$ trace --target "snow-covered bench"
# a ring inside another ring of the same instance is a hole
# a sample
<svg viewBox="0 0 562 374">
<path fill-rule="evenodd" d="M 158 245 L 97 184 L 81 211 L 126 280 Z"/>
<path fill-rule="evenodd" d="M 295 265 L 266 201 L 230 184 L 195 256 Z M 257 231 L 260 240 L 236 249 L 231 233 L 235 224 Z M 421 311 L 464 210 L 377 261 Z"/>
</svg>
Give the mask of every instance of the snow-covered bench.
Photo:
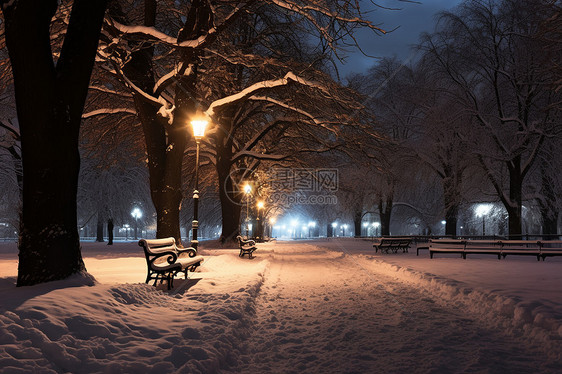
<svg viewBox="0 0 562 374">
<path fill-rule="evenodd" d="M 237 237 L 240 251 L 239 256 L 242 257 L 246 254 L 248 254 L 249 259 L 253 258 L 253 252 L 258 248 L 254 246 L 256 245 L 254 240 L 244 240 L 239 234 Z"/>
<path fill-rule="evenodd" d="M 183 273 L 185 278 L 188 279 L 188 271 L 193 272 L 204 260 L 203 256 L 197 255 L 195 248 L 178 248 L 175 243 L 175 239 L 172 237 L 161 239 L 142 239 L 138 242 L 139 246 L 143 247 L 147 263 L 147 274 L 146 283 L 153 279 L 155 286 L 160 278 L 161 284 L 165 279 L 169 290 L 173 287 L 173 279 L 179 273 Z"/>
<path fill-rule="evenodd" d="M 508 255 L 524 255 L 535 256 L 539 260 L 554 256 L 562 256 L 562 241 L 513 240 L 475 240 L 453 239 L 432 239 L 429 246 L 430 258 L 436 253 L 459 253 L 464 260 L 468 254 L 491 254 L 496 255 L 499 259 L 504 258 Z"/>
<path fill-rule="evenodd" d="M 381 251 L 381 253 L 397 253 L 400 249 L 404 252 L 408 252 L 412 239 L 408 237 L 395 237 L 393 238 L 381 238 L 376 241 L 373 245 L 375 252 Z"/>
</svg>

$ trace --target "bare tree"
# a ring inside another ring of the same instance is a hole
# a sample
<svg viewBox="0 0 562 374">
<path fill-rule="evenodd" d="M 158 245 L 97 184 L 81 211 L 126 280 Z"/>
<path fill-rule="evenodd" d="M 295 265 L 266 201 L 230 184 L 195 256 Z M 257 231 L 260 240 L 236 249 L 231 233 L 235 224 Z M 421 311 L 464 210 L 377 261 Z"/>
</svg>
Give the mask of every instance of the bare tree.
<svg viewBox="0 0 562 374">
<path fill-rule="evenodd" d="M 545 82 L 549 79 L 544 74 L 536 56 L 541 54 L 542 47 L 532 39 L 545 15 L 547 1 L 538 0 L 529 2 L 516 0 L 494 1 L 472 1 L 464 2 L 455 13 L 448 12 L 441 15 L 437 33 L 426 37 L 425 46 L 450 81 L 462 95 L 456 97 L 473 117 L 478 126 L 473 132 L 478 135 L 474 145 L 480 163 L 509 215 L 509 234 L 516 236 L 521 234 L 523 190 L 525 179 L 534 163 L 545 138 L 553 129 L 553 111 L 548 109 L 551 101 L 551 92 Z"/>
</svg>

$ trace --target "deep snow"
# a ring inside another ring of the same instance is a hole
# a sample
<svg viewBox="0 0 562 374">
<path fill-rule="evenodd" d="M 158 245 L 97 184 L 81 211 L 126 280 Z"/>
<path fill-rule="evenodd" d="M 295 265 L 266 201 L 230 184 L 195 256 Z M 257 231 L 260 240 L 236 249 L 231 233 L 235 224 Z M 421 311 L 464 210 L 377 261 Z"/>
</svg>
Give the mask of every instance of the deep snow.
<svg viewBox="0 0 562 374">
<path fill-rule="evenodd" d="M 235 249 L 216 249 L 216 242 L 203 243 L 201 253 L 207 257 L 202 267 L 188 281 L 176 280 L 174 290 L 144 284 L 146 264 L 140 248 L 134 243 L 117 243 L 111 247 L 101 243 L 83 243 L 83 255 L 89 273 L 68 280 L 22 288 L 14 288 L 17 271 L 17 255 L 14 243 L 0 243 L 0 372 L 124 372 L 185 373 L 240 372 L 249 373 L 280 372 L 369 373 L 374 372 L 449 373 L 453 372 L 502 373 L 562 373 L 562 258 L 552 258 L 543 263 L 527 257 L 512 257 L 499 261 L 493 256 L 474 256 L 465 260 L 452 255 L 443 256 L 430 260 L 427 252 L 385 255 L 374 254 L 370 242 L 351 238 L 313 241 L 293 241 L 259 244 L 255 259 L 239 258 Z"/>
</svg>

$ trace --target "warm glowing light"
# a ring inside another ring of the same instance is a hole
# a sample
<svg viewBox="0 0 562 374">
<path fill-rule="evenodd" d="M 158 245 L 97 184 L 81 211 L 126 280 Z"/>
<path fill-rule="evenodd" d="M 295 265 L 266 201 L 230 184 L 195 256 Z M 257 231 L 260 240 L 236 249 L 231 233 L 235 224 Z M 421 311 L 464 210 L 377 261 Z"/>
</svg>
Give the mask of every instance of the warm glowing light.
<svg viewBox="0 0 562 374">
<path fill-rule="evenodd" d="M 257 204 L 258 209 L 260 209 L 264 208 L 264 203 L 263 201 L 259 201 Z"/>
<path fill-rule="evenodd" d="M 373 225 L 376 229 L 377 228 L 380 226 L 380 223 L 378 222 L 374 222 Z"/>
<path fill-rule="evenodd" d="M 333 228 L 336 228 L 338 224 L 335 222 L 333 222 L 332 225 Z"/>
<path fill-rule="evenodd" d="M 366 227 L 364 228 L 368 227 L 369 223 L 368 222 L 364 222 L 363 225 L 363 227 Z"/>
<path fill-rule="evenodd" d="M 269 220 L 270 224 L 273 224 L 271 225 L 275 224 L 276 220 L 276 219 L 275 217 L 271 217 Z"/>
<path fill-rule="evenodd" d="M 198 118 L 197 118 L 193 120 L 192 119 L 191 123 L 193 130 L 194 137 L 198 140 L 199 140 L 204 136 L 206 127 L 208 125 L 208 121 L 206 119 Z"/>
<path fill-rule="evenodd" d="M 245 187 L 243 188 L 245 193 L 248 194 L 252 191 L 252 189 L 251 185 L 247 184 L 243 186 Z"/>
</svg>

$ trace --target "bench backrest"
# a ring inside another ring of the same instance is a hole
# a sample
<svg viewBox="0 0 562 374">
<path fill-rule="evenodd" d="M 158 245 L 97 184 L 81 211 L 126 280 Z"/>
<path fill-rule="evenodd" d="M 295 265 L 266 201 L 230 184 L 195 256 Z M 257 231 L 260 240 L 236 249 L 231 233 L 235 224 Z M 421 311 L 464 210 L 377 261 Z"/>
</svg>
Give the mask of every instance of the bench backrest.
<svg viewBox="0 0 562 374">
<path fill-rule="evenodd" d="M 177 248 L 175 244 L 175 240 L 173 237 L 158 239 L 141 239 L 138 245 L 143 247 L 145 251 L 145 254 L 150 255 L 157 255 L 166 252 L 176 252 Z"/>
</svg>

